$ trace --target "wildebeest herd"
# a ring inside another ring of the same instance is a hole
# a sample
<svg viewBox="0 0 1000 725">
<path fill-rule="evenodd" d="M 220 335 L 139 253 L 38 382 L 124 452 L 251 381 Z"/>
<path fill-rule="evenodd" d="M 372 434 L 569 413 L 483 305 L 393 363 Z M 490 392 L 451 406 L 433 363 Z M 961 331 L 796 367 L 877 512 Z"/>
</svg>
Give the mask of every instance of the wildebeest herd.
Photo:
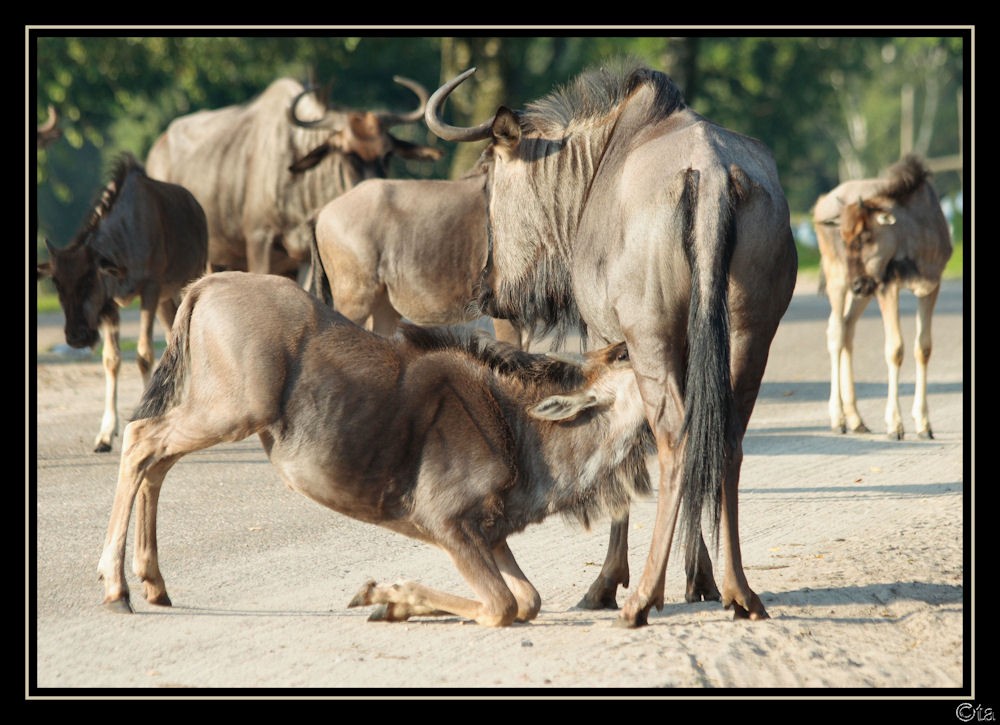
<svg viewBox="0 0 1000 725">
<path fill-rule="evenodd" d="M 495 627 L 534 619 L 542 601 L 506 544 L 508 536 L 552 514 L 613 521 L 606 561 L 579 607 L 617 608 L 617 587 L 630 585 L 627 543 L 629 501 L 652 490 L 646 456 L 656 454 L 659 476 L 656 516 L 648 558 L 616 621 L 627 627 L 644 626 L 650 609 L 664 604 L 664 578 L 676 532 L 684 547 L 687 601 L 718 600 L 738 618 L 769 617 L 744 574 L 740 550 L 738 488 L 746 433 L 776 331 L 792 297 L 798 266 L 787 204 L 772 154 L 762 143 L 700 117 L 667 74 L 623 62 L 591 70 L 518 111 L 503 106 L 475 127 L 455 127 L 443 120 L 444 101 L 475 69 L 467 70 L 429 95 L 418 83 L 397 77 L 421 102 L 407 114 L 326 110 L 299 83 L 281 78 L 248 104 L 175 119 L 142 165 L 124 155 L 88 221 L 65 251 L 49 245 L 50 261 L 38 270 L 53 277 L 66 315 L 67 343 L 90 347 L 104 330 L 108 394 L 96 450 L 109 451 L 116 432 L 117 308 L 135 294 L 144 300 L 140 368 L 150 380 L 124 435 L 117 487 L 99 568 L 108 608 L 131 612 L 124 560 L 129 519 L 135 507 L 134 572 L 151 604 L 170 605 L 155 543 L 157 501 L 166 472 L 186 453 L 256 434 L 285 484 L 326 507 L 441 547 L 478 597 L 475 601 L 410 582 L 364 585 L 349 606 L 377 605 L 370 619 L 400 621 L 419 616 L 456 615 Z M 919 436 L 932 437 L 926 398 L 930 319 L 952 243 L 928 170 L 917 157 L 906 157 L 882 178 L 846 182 L 819 198 L 813 212 L 830 306 L 831 427 L 839 432 L 867 432 L 854 404 L 852 352 L 854 324 L 873 294 L 885 319 L 890 388 L 885 420 L 890 438 L 904 437 L 896 390 L 902 354 L 897 301 L 902 286 L 919 296 L 917 392 L 913 412 Z M 476 166 L 462 180 L 386 180 L 388 154 L 435 160 L 442 151 L 400 141 L 386 131 L 391 125 L 421 121 L 444 142 L 488 142 Z M 557 345 L 573 332 L 599 348 L 576 361 L 527 350 L 532 336 L 553 334 Z M 157 304 L 169 345 L 154 371 L 148 334 Z M 705 536 L 725 549 L 725 571 L 718 587 Z M 493 319 L 498 337 L 451 326 L 483 316 Z"/>
</svg>

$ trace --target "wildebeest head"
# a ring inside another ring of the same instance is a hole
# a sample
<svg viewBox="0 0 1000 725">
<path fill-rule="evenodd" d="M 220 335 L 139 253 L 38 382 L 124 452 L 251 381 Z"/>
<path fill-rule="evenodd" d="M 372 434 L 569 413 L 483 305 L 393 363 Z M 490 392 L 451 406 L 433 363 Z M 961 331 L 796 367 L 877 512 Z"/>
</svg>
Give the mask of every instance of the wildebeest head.
<svg viewBox="0 0 1000 725">
<path fill-rule="evenodd" d="M 840 232 L 845 244 L 850 288 L 854 294 L 865 296 L 873 294 L 886 275 L 886 271 L 898 248 L 898 242 L 891 227 L 896 223 L 891 201 L 877 198 L 867 200 L 859 198 L 856 202 L 846 204 L 840 212 Z"/>
<path fill-rule="evenodd" d="M 501 105 L 492 118 L 471 128 L 450 126 L 441 119 L 440 110 L 448 95 L 477 69 L 471 68 L 440 87 L 428 101 L 424 117 L 430 130 L 444 140 L 466 142 L 491 139 L 488 154 L 491 161 L 487 190 L 488 208 L 488 256 L 477 290 L 482 314 L 540 327 L 543 332 L 554 329 L 560 337 L 574 327 L 586 333 L 572 288 L 571 249 L 593 178 L 615 124 L 611 122 L 640 89 L 650 89 L 643 108 L 646 115 L 634 122 L 639 127 L 649 125 L 684 107 L 682 94 L 669 78 L 626 58 L 587 72 L 518 112 Z"/>
<path fill-rule="evenodd" d="M 65 334 L 67 343 L 74 348 L 93 347 L 99 339 L 101 319 L 116 313 L 115 304 L 107 283 L 111 278 L 121 276 L 121 271 L 109 260 L 102 257 L 85 243 L 74 243 L 60 250 L 46 240 L 50 260 L 36 266 L 36 278 L 51 277 L 55 285 L 65 317 Z"/>
<path fill-rule="evenodd" d="M 500 107 L 494 117 L 474 127 L 464 128 L 449 125 L 441 119 L 441 108 L 450 93 L 477 70 L 471 68 L 437 89 L 426 105 L 425 119 L 430 130 L 444 140 L 466 142 L 492 139 L 481 160 L 489 163 L 487 186 L 488 212 L 488 246 L 487 259 L 476 286 L 479 310 L 482 314 L 529 324 L 541 323 L 543 332 L 559 321 L 561 334 L 569 325 L 578 324 L 578 315 L 570 288 L 569 267 L 545 223 L 553 218 L 549 208 L 552 195 L 536 188 L 529 178 L 533 170 L 529 162 L 556 153 L 564 146 L 560 137 L 546 138 L 546 134 L 524 135 L 520 114 L 504 106 Z"/>
<path fill-rule="evenodd" d="M 327 130 L 331 133 L 327 139 L 289 166 L 291 173 L 301 173 L 313 168 L 331 153 L 340 153 L 348 163 L 349 187 L 369 178 L 386 178 L 388 171 L 388 163 L 393 154 L 407 159 L 424 160 L 437 160 L 444 154 L 441 150 L 404 141 L 389 133 L 388 129 L 395 125 L 418 122 L 423 116 L 428 96 L 423 86 L 412 80 L 397 76 L 393 80 L 412 90 L 420 100 L 418 108 L 405 114 L 325 108 L 322 117 L 312 120 L 301 119 L 297 112 L 300 101 L 314 90 L 307 88 L 295 97 L 289 109 L 289 119 L 297 127 Z"/>
</svg>

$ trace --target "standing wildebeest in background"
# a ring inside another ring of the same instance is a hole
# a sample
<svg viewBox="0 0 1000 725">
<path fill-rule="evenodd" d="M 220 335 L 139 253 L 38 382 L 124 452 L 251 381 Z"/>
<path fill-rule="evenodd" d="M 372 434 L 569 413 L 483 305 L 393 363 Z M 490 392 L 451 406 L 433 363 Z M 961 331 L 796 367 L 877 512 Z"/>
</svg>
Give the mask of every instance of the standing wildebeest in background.
<svg viewBox="0 0 1000 725">
<path fill-rule="evenodd" d="M 58 114 L 53 106 L 49 105 L 47 111 L 49 116 L 42 125 L 37 126 L 36 133 L 36 147 L 39 149 L 45 148 L 57 140 L 62 137 L 62 131 L 58 126 Z"/>
<path fill-rule="evenodd" d="M 187 186 L 204 207 L 209 223 L 209 262 L 213 271 L 229 269 L 294 276 L 309 260 L 314 216 L 324 204 L 366 178 L 385 177 L 390 157 L 394 154 L 409 159 L 438 159 L 442 151 L 399 140 L 387 131 L 394 125 L 420 121 L 426 100 L 426 91 L 416 82 L 398 77 L 396 81 L 417 93 L 421 105 L 407 115 L 385 112 L 329 110 L 319 105 L 311 93 L 295 80 L 281 77 L 250 103 L 197 112 L 175 119 L 153 145 L 146 160 L 149 176 Z"/>
<path fill-rule="evenodd" d="M 368 581 L 348 606 L 383 605 L 369 618 L 400 622 L 410 617 L 455 614 L 495 627 L 533 619 L 540 610 L 541 597 L 519 568 L 507 543 L 508 537 L 556 512 L 587 524 L 592 516 L 626 511 L 630 497 L 650 491 L 645 456 L 652 451 L 652 440 L 624 342 L 590 354 L 583 368 L 522 351 L 484 335 L 459 336 L 448 330 L 404 326 L 402 339 L 391 340 L 364 330 L 282 277 L 226 272 L 206 276 L 189 288 L 179 312 L 172 340 L 124 436 L 119 476 L 98 574 L 104 579 L 104 603 L 114 610 L 132 611 L 123 567 L 129 515 L 137 495 L 133 567 L 151 604 L 171 605 L 158 563 L 155 516 L 161 485 L 169 469 L 186 453 L 257 434 L 286 486 L 335 511 L 437 546 L 446 551 L 479 600 L 440 592 L 411 581 L 382 586 Z"/>
<path fill-rule="evenodd" d="M 833 431 L 869 432 L 856 408 L 853 372 L 853 346 L 856 324 L 874 293 L 879 305 L 885 332 L 884 353 L 889 377 L 885 419 L 888 438 L 900 440 L 905 436 L 898 395 L 899 373 L 903 358 L 903 343 L 900 330 L 899 293 L 901 286 L 910 289 L 918 299 L 915 346 L 916 382 L 912 413 L 919 438 L 933 438 L 926 396 L 927 366 L 931 351 L 931 320 L 944 268 L 952 252 L 951 234 L 937 194 L 930 182 L 930 172 L 917 156 L 908 155 L 890 168 L 884 178 L 846 181 L 818 199 L 812 214 L 821 257 L 821 273 L 831 308 L 827 331 L 831 373 L 829 413 Z"/>
<path fill-rule="evenodd" d="M 501 106 L 493 118 L 471 129 L 449 126 L 439 117 L 446 97 L 476 69 L 466 71 L 437 90 L 427 104 L 427 125 L 442 139 L 456 141 L 491 139 L 493 161 L 488 186 L 489 256 L 481 277 L 480 306 L 482 313 L 527 325 L 577 325 L 604 342 L 625 339 L 657 444 L 660 478 L 655 530 L 642 578 L 621 612 L 620 623 L 634 627 L 646 624 L 650 607 L 663 608 L 665 570 L 683 500 L 687 546 L 687 601 L 720 598 L 701 531 L 702 509 L 709 506 L 713 531 L 720 529 L 727 558 L 721 599 L 737 618 L 767 618 L 765 607 L 746 581 L 741 559 L 737 500 L 743 438 L 758 393 L 773 336 L 791 298 L 798 266 L 787 204 L 770 151 L 760 142 L 715 125 L 687 107 L 680 91 L 668 76 L 633 64 L 584 73 L 574 83 L 517 112 Z M 581 606 L 614 606 L 617 583 L 628 585 L 627 521 L 614 523 L 607 561 Z"/>
<path fill-rule="evenodd" d="M 145 384 L 149 379 L 155 360 L 153 341 L 153 318 L 158 316 L 168 339 L 183 286 L 205 273 L 207 255 L 207 226 L 204 212 L 192 194 L 180 186 L 151 179 L 130 153 L 119 156 L 110 182 L 104 188 L 94 211 L 68 246 L 59 250 L 46 240 L 50 261 L 37 265 L 38 276 L 52 276 L 66 320 L 65 331 L 67 344 L 77 348 L 94 346 L 103 332 L 102 360 L 106 376 L 105 408 L 94 451 L 110 451 L 113 438 L 118 432 L 117 401 L 117 380 L 121 362 L 119 342 L 119 306 L 126 306 L 137 294 L 141 301 L 140 326 L 136 359 Z"/>
<path fill-rule="evenodd" d="M 455 325 L 471 322 L 479 316 L 472 304 L 473 288 L 486 259 L 486 228 L 485 169 L 474 171 L 459 180 L 401 180 L 373 179 L 362 183 L 328 203 L 316 218 L 314 271 L 324 276 L 313 281 L 313 289 L 337 310 L 361 326 L 371 317 L 373 331 L 392 337 L 402 316 L 419 325 Z M 494 320 L 496 337 L 523 347 L 520 330 L 505 320 Z M 328 290 L 333 300 L 324 297 Z"/>
</svg>

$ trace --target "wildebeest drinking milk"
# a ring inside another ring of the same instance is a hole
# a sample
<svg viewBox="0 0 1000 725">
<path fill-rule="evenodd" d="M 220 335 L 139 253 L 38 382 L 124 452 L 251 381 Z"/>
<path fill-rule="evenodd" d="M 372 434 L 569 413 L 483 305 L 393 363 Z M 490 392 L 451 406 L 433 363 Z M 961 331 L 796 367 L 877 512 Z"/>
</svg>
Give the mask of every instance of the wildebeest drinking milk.
<svg viewBox="0 0 1000 725">
<path fill-rule="evenodd" d="M 579 326 L 600 341 L 626 340 L 657 446 L 660 468 L 658 505 L 652 543 L 642 577 L 622 609 L 619 622 L 630 627 L 645 625 L 650 607 L 663 605 L 664 577 L 676 525 L 681 516 L 687 544 L 687 600 L 720 598 L 701 531 L 702 510 L 708 508 L 712 529 L 720 533 L 727 560 L 720 599 L 737 617 L 764 618 L 768 614 L 743 572 L 738 529 L 738 485 L 743 455 L 742 442 L 759 390 L 773 336 L 792 296 L 798 266 L 788 208 L 772 155 L 762 143 L 714 124 L 687 107 L 679 88 L 665 74 L 631 63 L 609 63 L 517 112 L 504 107 L 478 126 L 463 128 L 446 124 L 441 116 L 443 102 L 475 69 L 468 70 L 438 89 L 427 102 L 426 121 L 441 139 L 462 142 L 490 140 L 491 167 L 487 187 L 490 248 L 478 293 L 481 313 L 527 326 Z M 614 605 L 616 585 L 629 583 L 625 522 L 615 522 L 606 565 L 583 603 Z"/>
<path fill-rule="evenodd" d="M 144 383 L 148 382 L 154 364 L 153 329 L 154 314 L 160 321 L 168 338 L 183 286 L 205 273 L 207 261 L 207 224 L 204 212 L 192 194 L 183 187 L 149 178 L 134 157 L 126 152 L 117 159 L 111 180 L 103 189 L 97 205 L 69 245 L 60 250 L 46 240 L 50 260 L 37 266 L 37 276 L 52 276 L 65 317 L 66 343 L 77 348 L 94 346 L 103 333 L 102 361 L 106 376 L 104 412 L 94 451 L 108 452 L 118 431 L 117 382 L 121 361 L 119 342 L 120 309 L 138 295 L 141 304 L 137 362 Z"/>
<path fill-rule="evenodd" d="M 165 475 L 184 454 L 257 434 L 272 464 L 289 487 L 333 510 L 440 547 L 448 553 L 478 600 L 434 590 L 415 582 L 364 585 L 349 606 L 380 605 L 372 618 L 399 622 L 413 616 L 457 615 L 499 627 L 534 618 L 540 609 L 540 595 L 520 571 L 506 538 L 555 512 L 584 521 L 601 514 L 620 515 L 633 495 L 649 492 L 646 455 L 652 451 L 652 437 L 623 342 L 589 353 L 582 367 L 520 350 L 483 334 L 460 336 L 451 330 L 404 326 L 402 338 L 389 339 L 358 327 L 284 277 L 236 272 L 209 274 L 190 287 L 178 314 L 171 341 L 131 423 L 125 428 L 119 476 L 98 574 L 104 579 L 104 602 L 112 609 L 132 611 L 123 565 L 130 512 L 136 500 L 134 569 L 151 604 L 171 605 L 157 558 L 156 508 Z"/>
</svg>

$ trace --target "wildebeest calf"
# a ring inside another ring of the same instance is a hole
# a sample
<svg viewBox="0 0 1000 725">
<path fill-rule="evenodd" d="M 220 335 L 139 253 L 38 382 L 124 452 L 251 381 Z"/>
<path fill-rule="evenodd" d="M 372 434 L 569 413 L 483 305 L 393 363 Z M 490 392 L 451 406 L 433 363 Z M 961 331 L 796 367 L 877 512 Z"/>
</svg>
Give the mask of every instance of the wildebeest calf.
<svg viewBox="0 0 1000 725">
<path fill-rule="evenodd" d="M 910 154 L 892 166 L 882 178 L 847 181 L 819 197 L 813 211 L 825 289 L 831 308 L 827 330 L 827 345 L 830 356 L 831 386 L 828 408 L 833 431 L 869 432 L 856 407 L 853 368 L 853 347 L 856 324 L 874 294 L 879 304 L 885 331 L 884 354 L 889 380 L 885 417 L 888 438 L 902 440 L 904 433 L 898 393 L 900 368 L 903 360 L 903 341 L 900 328 L 899 295 L 901 287 L 910 289 L 918 300 L 915 348 L 916 380 L 912 414 L 919 438 L 933 438 L 927 402 L 927 368 L 932 348 L 931 323 L 944 269 L 952 253 L 951 235 L 928 169 L 919 157 Z"/>
<path fill-rule="evenodd" d="M 183 287 L 203 274 L 207 266 L 208 230 L 205 213 L 195 197 L 184 187 L 150 178 L 131 153 L 118 156 L 111 180 L 103 187 L 99 201 L 72 241 L 60 250 L 46 240 L 50 260 L 37 265 L 37 278 L 52 276 L 65 317 L 66 343 L 75 348 L 93 347 L 103 337 L 102 361 L 106 376 L 104 414 L 93 446 L 96 452 L 109 452 L 118 430 L 117 382 L 121 364 L 119 310 L 138 295 L 141 305 L 136 361 L 144 382 L 148 383 L 155 361 L 153 327 L 154 313 L 169 335 Z"/>
<path fill-rule="evenodd" d="M 534 619 L 540 608 L 540 595 L 519 569 L 506 538 L 556 512 L 586 523 L 599 514 L 622 516 L 633 496 L 650 492 L 646 455 L 652 452 L 652 437 L 624 342 L 589 353 L 581 366 L 522 351 L 486 336 L 405 325 L 393 340 L 362 329 L 283 277 L 227 271 L 206 276 L 189 288 L 175 321 L 171 341 L 131 423 L 125 428 L 119 477 L 99 570 L 110 609 L 132 611 L 124 573 L 126 533 L 133 500 L 138 496 L 133 567 L 151 604 L 170 605 L 157 557 L 155 508 L 166 472 L 186 453 L 257 434 L 285 484 L 326 507 L 445 549 L 478 598 L 474 600 L 434 590 L 414 582 L 365 585 L 348 606 L 381 605 L 370 618 L 397 622 L 413 616 L 459 615 L 493 627 Z"/>
</svg>

